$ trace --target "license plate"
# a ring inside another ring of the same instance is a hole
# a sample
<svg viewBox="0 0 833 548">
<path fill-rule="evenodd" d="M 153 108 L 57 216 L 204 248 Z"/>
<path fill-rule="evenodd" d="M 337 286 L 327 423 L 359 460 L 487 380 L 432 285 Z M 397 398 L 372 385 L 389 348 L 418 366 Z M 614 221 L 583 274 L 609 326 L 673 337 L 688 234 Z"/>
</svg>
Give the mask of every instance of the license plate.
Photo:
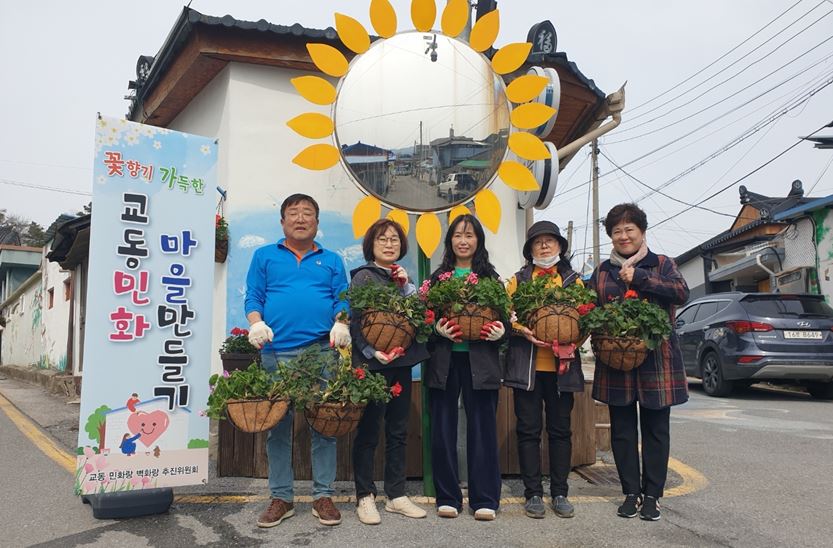
<svg viewBox="0 0 833 548">
<path fill-rule="evenodd" d="M 819 340 L 823 339 L 821 331 L 784 331 L 784 337 L 787 339 L 806 339 Z"/>
</svg>

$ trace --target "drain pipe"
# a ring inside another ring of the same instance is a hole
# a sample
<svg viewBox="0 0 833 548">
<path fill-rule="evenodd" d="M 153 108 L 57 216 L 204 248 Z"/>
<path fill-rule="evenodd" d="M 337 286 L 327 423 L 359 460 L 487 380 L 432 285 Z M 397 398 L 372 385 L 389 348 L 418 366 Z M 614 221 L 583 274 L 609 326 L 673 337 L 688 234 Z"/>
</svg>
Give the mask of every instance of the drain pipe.
<svg viewBox="0 0 833 548">
<path fill-rule="evenodd" d="M 621 122 L 621 114 L 625 105 L 625 82 L 619 90 L 607 96 L 606 101 L 606 107 L 603 118 L 610 116 L 612 120 L 581 137 L 575 140 L 558 150 L 558 159 L 561 160 L 572 155 L 585 145 L 616 128 Z"/>
<path fill-rule="evenodd" d="M 767 248 L 767 250 L 761 252 L 756 255 L 756 264 L 764 271 L 769 274 L 770 280 L 770 292 L 774 292 L 775 289 L 777 289 L 774 285 L 776 274 L 777 273 L 770 269 L 762 263 L 762 257 L 766 251 L 774 251 L 777 255 L 777 251 L 772 250 L 772 248 Z"/>
</svg>

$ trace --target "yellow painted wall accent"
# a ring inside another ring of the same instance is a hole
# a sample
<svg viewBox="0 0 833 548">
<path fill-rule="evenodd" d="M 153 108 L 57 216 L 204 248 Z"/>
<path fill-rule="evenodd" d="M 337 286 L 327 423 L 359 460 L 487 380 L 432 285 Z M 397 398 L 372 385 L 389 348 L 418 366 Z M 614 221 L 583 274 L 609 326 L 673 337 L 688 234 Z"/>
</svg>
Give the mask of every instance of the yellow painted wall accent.
<svg viewBox="0 0 833 548">
<path fill-rule="evenodd" d="M 363 238 L 368 228 L 381 217 L 381 202 L 373 196 L 365 196 L 357 205 L 354 210 L 352 219 L 354 238 L 358 239 Z"/>
<path fill-rule="evenodd" d="M 470 45 L 475 51 L 482 52 L 486 50 L 492 46 L 497 38 L 500 26 L 499 10 L 493 10 L 482 17 L 474 24 L 470 37 Z"/>
<path fill-rule="evenodd" d="M 507 87 L 506 93 L 510 101 L 514 103 L 524 103 L 530 101 L 538 96 L 545 88 L 549 82 L 548 78 L 532 74 L 528 74 L 515 79 Z"/>
<path fill-rule="evenodd" d="M 330 168 L 338 162 L 340 154 L 338 149 L 331 144 L 315 144 L 308 147 L 303 150 L 293 159 L 293 163 L 310 170 L 324 170 Z"/>
<path fill-rule="evenodd" d="M 508 145 L 511 151 L 523 158 L 529 160 L 542 160 L 551 158 L 551 153 L 544 143 L 536 136 L 530 133 L 524 132 L 516 132 L 511 134 L 508 140 Z"/>
<path fill-rule="evenodd" d="M 441 27 L 444 34 L 451 37 L 457 37 L 464 29 L 468 21 L 470 9 L 468 0 L 449 0 L 443 12 L 441 20 Z"/>
<path fill-rule="evenodd" d="M 404 210 L 398 209 L 392 209 L 386 217 L 398 223 L 403 229 L 406 235 L 410 234 L 409 233 L 410 227 L 410 220 L 408 214 Z"/>
<path fill-rule="evenodd" d="M 318 68 L 327 75 L 339 78 L 346 74 L 348 67 L 348 62 L 345 56 L 337 49 L 332 46 L 326 44 L 308 43 L 306 47 L 313 61 Z"/>
<path fill-rule="evenodd" d="M 412 21 L 416 29 L 421 32 L 426 32 L 431 30 L 436 19 L 436 5 L 434 0 L 412 0 L 411 7 L 411 15 Z"/>
<path fill-rule="evenodd" d="M 361 54 L 367 51 L 370 45 L 370 40 L 368 32 L 360 22 L 353 18 L 343 14 L 335 13 L 335 22 L 337 32 L 342 43 L 357 54 Z"/>
<path fill-rule="evenodd" d="M 498 167 L 498 175 L 505 184 L 511 188 L 520 191 L 531 191 L 538 190 L 539 186 L 533 174 L 521 163 L 514 161 L 505 161 Z"/>
<path fill-rule="evenodd" d="M 499 229 L 501 217 L 501 206 L 498 197 L 489 189 L 483 189 L 476 195 L 474 200 L 476 215 L 483 225 L 496 235 Z"/>
<path fill-rule="evenodd" d="M 336 98 L 336 89 L 332 84 L 323 78 L 316 76 L 302 76 L 291 79 L 291 82 L 301 96 L 312 103 L 320 105 L 328 105 L 333 103 Z"/>
<path fill-rule="evenodd" d="M 514 108 L 510 115 L 511 124 L 520 129 L 532 129 L 544 124 L 558 112 L 554 108 L 538 103 L 527 103 Z"/>
<path fill-rule="evenodd" d="M 515 43 L 509 44 L 499 49 L 494 56 L 492 60 L 492 67 L 495 72 L 502 75 L 510 73 L 520 68 L 526 60 L 532 47 L 532 43 Z"/>
<path fill-rule="evenodd" d="M 418 244 L 425 254 L 429 257 L 433 254 L 440 242 L 441 236 L 441 223 L 437 216 L 433 213 L 423 213 L 418 219 L 416 223 L 416 236 Z"/>
<path fill-rule="evenodd" d="M 394 35 L 397 30 L 397 17 L 394 9 L 388 0 L 372 0 L 370 7 L 370 19 L 376 33 L 383 38 L 388 38 Z"/>
<path fill-rule="evenodd" d="M 334 130 L 334 122 L 327 116 L 320 113 L 311 112 L 302 114 L 288 121 L 287 125 L 297 133 L 302 136 L 312 139 L 318 139 L 326 137 L 332 134 Z"/>
</svg>

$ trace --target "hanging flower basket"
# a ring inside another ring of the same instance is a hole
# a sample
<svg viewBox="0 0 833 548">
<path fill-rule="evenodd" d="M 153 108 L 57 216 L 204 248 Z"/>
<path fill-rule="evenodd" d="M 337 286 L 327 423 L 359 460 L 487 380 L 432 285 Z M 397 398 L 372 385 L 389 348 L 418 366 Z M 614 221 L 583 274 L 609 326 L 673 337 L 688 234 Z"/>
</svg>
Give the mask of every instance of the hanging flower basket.
<svg viewBox="0 0 833 548">
<path fill-rule="evenodd" d="M 536 338 L 547 343 L 557 341 L 560 345 L 574 343 L 580 340 L 581 336 L 580 327 L 580 314 L 575 307 L 564 304 L 553 304 L 540 307 L 530 314 L 527 321 L 529 328 L 533 331 Z"/>
<path fill-rule="evenodd" d="M 367 404 L 339 403 L 310 403 L 304 410 L 304 415 L 309 425 L 321 434 L 330 437 L 339 437 L 354 431 L 357 427 Z"/>
<path fill-rule="evenodd" d="M 464 304 L 460 312 L 449 312 L 447 317 L 449 321 L 457 323 L 462 329 L 461 338 L 466 341 L 479 341 L 481 330 L 484 324 L 501 319 L 498 312 L 492 308 L 486 307 L 471 303 Z"/>
<path fill-rule="evenodd" d="M 244 432 L 251 433 L 263 432 L 269 430 L 279 423 L 287 413 L 289 406 L 289 399 L 278 399 L 274 400 L 264 399 L 251 399 L 247 400 L 228 400 L 226 404 L 228 417 L 235 427 Z"/>
<path fill-rule="evenodd" d="M 363 336 L 372 347 L 387 353 L 398 347 L 407 350 L 412 343 L 416 334 L 416 330 L 412 323 L 404 316 L 397 313 L 374 310 L 369 310 L 361 315 L 361 331 Z"/>
<path fill-rule="evenodd" d="M 614 369 L 625 372 L 630 371 L 640 366 L 646 360 L 649 350 L 646 344 L 642 339 L 635 337 L 613 337 L 604 335 L 592 334 L 591 344 L 595 357 L 604 364 Z"/>
<path fill-rule="evenodd" d="M 215 262 L 220 263 L 224 263 L 227 258 L 229 247 L 229 242 L 227 239 L 223 240 L 217 239 L 219 240 L 215 240 Z"/>
</svg>

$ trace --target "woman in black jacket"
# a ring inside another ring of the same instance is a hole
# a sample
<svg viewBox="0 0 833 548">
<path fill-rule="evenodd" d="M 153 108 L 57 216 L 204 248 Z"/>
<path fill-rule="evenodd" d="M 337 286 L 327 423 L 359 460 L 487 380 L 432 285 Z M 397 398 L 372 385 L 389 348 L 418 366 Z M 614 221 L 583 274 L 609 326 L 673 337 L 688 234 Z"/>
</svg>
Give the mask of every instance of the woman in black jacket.
<svg viewBox="0 0 833 548">
<path fill-rule="evenodd" d="M 501 377 L 498 349 L 505 332 L 504 321 L 494 321 L 484 327 L 480 341 L 462 342 L 460 338 L 460 326 L 442 317 L 434 328 L 438 336 L 429 341 L 430 359 L 426 368 L 424 381 L 429 390 L 431 422 L 433 476 L 439 517 L 455 518 L 462 509 L 462 494 L 459 484 L 457 449 L 458 400 L 461 392 L 467 419 L 467 449 L 469 504 L 478 520 L 494 520 L 499 506 L 501 485 L 498 455 L 496 415 Z M 432 285 L 449 276 L 465 277 L 473 273 L 480 277 L 499 278 L 489 259 L 485 244 L 485 234 L 479 221 L 473 215 L 460 215 L 450 223 L 445 239 L 445 250 L 442 264 L 431 276 Z"/>
<path fill-rule="evenodd" d="M 533 518 L 543 518 L 545 514 L 541 473 L 540 449 L 542 428 L 542 407 L 545 412 L 549 454 L 550 489 L 553 509 L 558 517 L 573 518 L 574 508 L 568 500 L 568 475 L 571 468 L 571 413 L 574 403 L 574 393 L 584 391 L 584 380 L 579 355 L 575 345 L 554 346 L 551 342 L 539 341 L 528 327 L 515 323 L 510 338 L 504 384 L 514 389 L 514 404 L 520 469 L 525 488 L 525 514 Z M 583 283 L 577 273 L 572 270 L 567 253 L 567 243 L 554 223 L 540 220 L 530 227 L 523 249 L 523 255 L 527 262 L 509 282 L 508 291 L 513 295 L 518 284 L 536 277 L 547 276 L 551 285 L 566 287 Z"/>
<path fill-rule="evenodd" d="M 405 476 L 407 429 L 411 398 L 412 377 L 411 370 L 414 365 L 428 358 L 425 344 L 414 343 L 402 353 L 394 351 L 387 353 L 372 347 L 362 335 L 360 315 L 352 315 L 350 329 L 353 343 L 352 358 L 354 367 L 365 367 L 384 376 L 389 387 L 399 386 L 399 395 L 387 402 L 369 403 L 360 421 L 353 445 L 353 464 L 357 498 L 357 514 L 360 521 L 366 524 L 379 524 L 381 519 L 375 504 L 376 488 L 373 478 L 373 462 L 380 431 L 380 418 L 385 418 L 385 458 L 384 487 L 387 500 L 384 510 L 414 518 L 424 518 L 427 512 L 414 504 L 405 494 Z M 416 290 L 405 269 L 395 263 L 407 254 L 407 239 L 401 226 L 390 219 L 382 219 L 373 224 L 366 233 L 363 242 L 363 252 L 367 263 L 351 272 L 351 287 L 373 284 L 397 283 L 403 296 L 414 294 Z"/>
</svg>

